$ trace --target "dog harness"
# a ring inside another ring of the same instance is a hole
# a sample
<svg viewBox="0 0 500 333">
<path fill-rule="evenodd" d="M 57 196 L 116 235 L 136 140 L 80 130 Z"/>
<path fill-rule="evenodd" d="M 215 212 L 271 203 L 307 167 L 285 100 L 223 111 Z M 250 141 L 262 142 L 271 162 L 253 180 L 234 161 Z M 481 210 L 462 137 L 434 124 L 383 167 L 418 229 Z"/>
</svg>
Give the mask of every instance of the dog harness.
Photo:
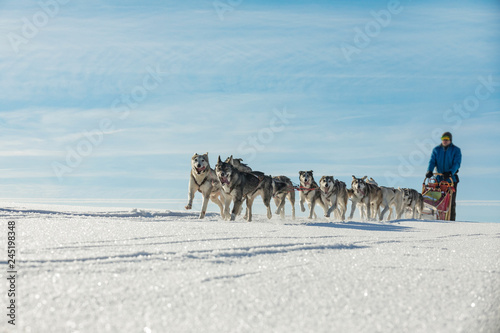
<svg viewBox="0 0 500 333">
<path fill-rule="evenodd" d="M 194 176 L 193 178 L 192 176 L 193 180 L 198 187 L 200 187 L 207 181 L 208 177 L 209 179 L 208 174 L 203 181 L 199 184 L 197 182 Z"/>
</svg>

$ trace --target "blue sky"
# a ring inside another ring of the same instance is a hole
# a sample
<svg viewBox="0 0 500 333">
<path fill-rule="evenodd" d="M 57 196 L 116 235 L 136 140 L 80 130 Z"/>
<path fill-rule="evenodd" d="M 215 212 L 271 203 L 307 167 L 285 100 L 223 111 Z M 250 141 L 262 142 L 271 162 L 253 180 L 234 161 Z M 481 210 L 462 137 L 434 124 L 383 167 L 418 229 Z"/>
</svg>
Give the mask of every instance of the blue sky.
<svg viewBox="0 0 500 333">
<path fill-rule="evenodd" d="M 186 197 L 191 155 L 209 151 L 213 165 L 218 155 L 243 157 L 253 168 L 273 175 L 286 174 L 297 182 L 298 170 L 314 170 L 317 177 L 328 174 L 350 183 L 351 174 L 372 176 L 382 185 L 420 188 L 435 139 L 445 130 L 450 130 L 464 155 L 460 173 L 459 212 L 465 220 L 499 221 L 500 153 L 500 9 L 498 1 L 252 1 L 88 1 L 84 2 L 45 0 L 45 11 L 36 1 L 0 1 L 0 168 L 1 172 L 0 197 L 8 199 L 42 198 L 46 200 L 117 199 L 144 204 L 154 201 L 157 208 L 182 209 Z"/>
</svg>

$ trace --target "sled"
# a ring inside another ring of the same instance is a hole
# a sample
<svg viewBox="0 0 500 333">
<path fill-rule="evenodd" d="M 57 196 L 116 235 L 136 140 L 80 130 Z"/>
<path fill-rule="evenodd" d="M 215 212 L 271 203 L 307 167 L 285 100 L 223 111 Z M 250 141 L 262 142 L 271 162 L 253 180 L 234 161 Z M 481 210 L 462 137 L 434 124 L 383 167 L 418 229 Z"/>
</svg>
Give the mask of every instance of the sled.
<svg viewBox="0 0 500 333">
<path fill-rule="evenodd" d="M 424 199 L 424 209 L 422 213 L 436 220 L 444 220 L 449 221 L 451 216 L 452 196 L 455 191 L 453 179 L 451 177 L 447 180 L 437 181 L 436 176 L 443 176 L 439 173 L 435 173 L 431 178 L 425 178 L 422 187 L 422 195 Z"/>
</svg>

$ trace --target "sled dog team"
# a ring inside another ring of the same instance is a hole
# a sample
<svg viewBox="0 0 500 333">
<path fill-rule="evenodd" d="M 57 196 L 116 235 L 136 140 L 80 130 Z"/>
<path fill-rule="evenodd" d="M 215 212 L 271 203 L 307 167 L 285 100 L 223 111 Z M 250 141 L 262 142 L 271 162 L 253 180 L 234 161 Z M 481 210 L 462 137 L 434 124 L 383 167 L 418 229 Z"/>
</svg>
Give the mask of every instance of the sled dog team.
<svg viewBox="0 0 500 333">
<path fill-rule="evenodd" d="M 333 212 L 336 220 L 345 221 L 348 199 L 352 200 L 351 211 L 348 219 L 352 219 L 355 210 L 358 206 L 362 219 L 371 220 L 378 219 L 382 221 L 389 210 L 388 220 L 391 220 L 392 208 L 395 212 L 396 219 L 400 219 L 408 208 L 412 210 L 412 218 L 421 218 L 424 203 L 422 195 L 414 189 L 398 189 L 380 186 L 371 178 L 364 177 L 360 178 L 352 177 L 351 189 L 347 189 L 347 185 L 331 176 L 320 177 L 319 184 L 314 180 L 313 171 L 299 171 L 300 185 L 296 188 L 287 176 L 278 176 L 272 177 L 261 172 L 252 170 L 248 165 L 242 163 L 242 159 L 229 157 L 223 162 L 219 156 L 215 169 L 212 169 L 209 162 L 208 154 L 194 154 L 191 160 L 192 169 L 189 182 L 188 203 L 185 208 L 189 210 L 192 206 L 195 192 L 202 192 L 203 202 L 199 218 L 204 219 L 209 199 L 219 206 L 222 219 L 234 221 L 237 215 L 241 214 L 243 202 L 246 201 L 246 207 L 245 220 L 252 221 L 252 204 L 259 195 L 267 209 L 267 217 L 271 220 L 271 198 L 277 206 L 275 213 L 284 218 L 285 214 L 285 202 L 287 198 L 292 208 L 292 219 L 295 219 L 295 190 L 299 191 L 301 212 L 306 212 L 305 203 L 309 206 L 309 219 L 318 217 L 314 211 L 317 203 L 323 210 L 325 217 L 329 218 Z M 231 202 L 234 203 L 230 212 Z"/>
</svg>

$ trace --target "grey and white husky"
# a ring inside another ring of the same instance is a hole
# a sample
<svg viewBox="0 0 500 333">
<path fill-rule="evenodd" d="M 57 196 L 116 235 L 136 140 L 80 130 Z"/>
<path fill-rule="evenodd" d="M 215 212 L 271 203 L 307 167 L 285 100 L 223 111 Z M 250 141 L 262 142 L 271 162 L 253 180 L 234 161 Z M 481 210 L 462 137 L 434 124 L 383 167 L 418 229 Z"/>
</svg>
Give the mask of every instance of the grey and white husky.
<svg viewBox="0 0 500 333">
<path fill-rule="evenodd" d="M 243 201 L 246 200 L 247 204 L 247 210 L 246 219 L 250 222 L 252 218 L 252 207 L 254 199 L 260 194 L 267 209 L 267 217 L 270 219 L 272 215 L 270 207 L 270 202 L 272 195 L 272 183 L 265 181 L 265 177 L 259 177 L 251 173 L 241 172 L 232 165 L 231 158 L 229 162 L 222 162 L 220 155 L 215 170 L 215 172 L 221 184 L 225 199 L 225 215 L 229 217 L 229 206 L 232 199 L 233 207 L 229 220 L 234 221 L 236 216 L 240 212 Z"/>
<path fill-rule="evenodd" d="M 275 214 L 279 214 L 282 219 L 285 217 L 285 203 L 287 197 L 292 207 L 292 219 L 295 219 L 295 190 L 292 181 L 287 177 L 282 175 L 273 177 L 273 195 L 275 203 L 277 207 Z"/>
<path fill-rule="evenodd" d="M 402 205 L 397 217 L 399 220 L 407 208 L 411 208 L 412 212 L 412 219 L 418 218 L 416 219 L 421 219 L 422 212 L 424 207 L 424 200 L 422 195 L 417 191 L 413 189 L 404 188 L 402 189 L 403 193 L 402 198 Z"/>
<path fill-rule="evenodd" d="M 379 208 L 382 201 L 382 192 L 378 186 L 365 182 L 367 175 L 362 178 L 357 178 L 353 175 L 353 179 L 351 184 L 352 192 L 351 201 L 352 199 L 351 213 L 348 219 L 352 219 L 356 206 L 360 206 L 360 211 L 362 211 L 363 207 L 366 208 L 366 219 L 376 218 L 376 214 L 379 212 Z"/>
<path fill-rule="evenodd" d="M 346 185 L 344 182 L 337 180 L 332 176 L 322 176 L 319 182 L 323 202 L 327 207 L 330 206 L 325 217 L 329 217 L 333 211 L 337 220 L 344 221 L 347 208 L 348 195 Z"/>
<path fill-rule="evenodd" d="M 325 215 L 327 214 L 327 209 L 325 205 L 322 200 L 321 193 L 320 189 L 318 185 L 315 181 L 313 175 L 313 171 L 299 171 L 300 187 L 301 187 L 299 197 L 300 195 L 300 203 L 301 211 L 305 213 L 305 207 L 303 203 L 307 201 L 310 211 L 309 215 L 309 219 L 316 218 L 317 216 L 314 211 L 315 205 L 318 204 L 323 208 Z"/>
<path fill-rule="evenodd" d="M 389 211 L 389 214 L 387 220 L 391 220 L 392 212 L 395 211 L 395 216 L 397 216 L 402 208 L 403 200 L 403 190 L 399 189 L 381 186 L 380 188 L 382 192 L 383 199 L 382 200 L 381 207 L 384 207 L 380 213 L 379 220 L 382 221 L 386 212 Z"/>
<path fill-rule="evenodd" d="M 390 220 L 394 209 L 395 213 L 395 216 L 398 216 L 400 211 L 402 208 L 403 190 L 398 188 L 398 189 L 390 187 L 380 186 L 382 193 L 382 199 L 381 206 L 383 208 L 379 215 L 379 220 L 382 221 L 385 215 L 389 210 L 389 214 L 387 220 Z M 366 182 L 371 184 L 378 185 L 376 181 L 372 177 Z"/>
<path fill-rule="evenodd" d="M 189 211 L 192 207 L 194 196 L 197 191 L 201 192 L 203 197 L 203 202 L 201 211 L 199 217 L 202 220 L 205 216 L 209 198 L 210 199 L 219 206 L 221 213 L 221 217 L 224 218 L 224 209 L 222 201 L 221 185 L 214 170 L 210 166 L 208 157 L 208 153 L 200 155 L 196 153 L 191 157 L 191 171 L 188 190 L 188 204 L 184 207 Z"/>
<path fill-rule="evenodd" d="M 229 163 L 239 171 L 241 172 L 250 173 L 257 177 L 261 183 L 262 188 L 267 190 L 272 189 L 272 193 L 274 194 L 274 189 L 273 180 L 271 176 L 266 175 L 260 171 L 255 171 L 245 163 L 242 163 L 243 159 L 241 158 L 234 158 L 232 154 L 230 157 L 226 158 L 225 163 Z M 271 218 L 273 216 L 268 213 L 268 218 Z M 245 217 L 248 218 L 248 208 Z"/>
</svg>

